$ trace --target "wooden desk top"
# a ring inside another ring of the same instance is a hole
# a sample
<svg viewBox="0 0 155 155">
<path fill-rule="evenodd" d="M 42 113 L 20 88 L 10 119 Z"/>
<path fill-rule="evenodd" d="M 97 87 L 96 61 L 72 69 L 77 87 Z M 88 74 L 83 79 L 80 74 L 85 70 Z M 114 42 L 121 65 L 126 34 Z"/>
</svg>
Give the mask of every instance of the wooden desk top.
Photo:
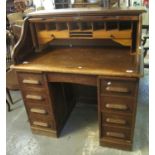
<svg viewBox="0 0 155 155">
<path fill-rule="evenodd" d="M 140 56 L 136 58 L 136 55 L 130 55 L 129 50 L 130 49 L 124 48 L 114 48 L 84 47 L 73 47 L 69 48 L 69 47 L 60 48 L 56 47 L 58 48 L 53 48 L 45 52 L 40 53 L 36 53 L 35 55 L 31 57 L 26 60 L 28 63 L 24 64 L 14 65 L 11 67 L 20 70 L 38 72 L 38 71 L 49 72 L 70 73 L 80 74 L 95 75 L 100 75 L 121 76 L 134 77 L 138 77 L 142 76 L 140 70 L 139 66 L 140 62 Z"/>
</svg>

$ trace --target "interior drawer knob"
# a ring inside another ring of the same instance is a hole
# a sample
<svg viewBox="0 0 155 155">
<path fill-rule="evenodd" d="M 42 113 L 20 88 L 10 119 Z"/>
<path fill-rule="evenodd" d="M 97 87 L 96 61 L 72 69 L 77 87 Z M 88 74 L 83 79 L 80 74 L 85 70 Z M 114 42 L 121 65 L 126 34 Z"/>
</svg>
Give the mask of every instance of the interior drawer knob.
<svg viewBox="0 0 155 155">
<path fill-rule="evenodd" d="M 30 111 L 36 113 L 43 114 L 47 114 L 47 111 L 43 109 L 31 108 Z"/>
<path fill-rule="evenodd" d="M 123 110 L 127 110 L 128 108 L 128 106 L 127 105 L 119 104 L 106 104 L 105 107 L 109 109 Z"/>
<path fill-rule="evenodd" d="M 36 84 L 36 85 L 40 84 L 40 81 L 36 80 L 34 80 L 24 79 L 22 82 L 22 83 L 27 84 Z"/>
<path fill-rule="evenodd" d="M 129 93 L 130 91 L 128 88 L 124 87 L 117 87 L 111 86 L 107 86 L 106 89 L 106 91 L 113 92 L 125 93 Z"/>
<path fill-rule="evenodd" d="M 123 133 L 111 132 L 106 132 L 106 135 L 109 136 L 115 137 L 118 138 L 125 138 L 125 134 Z"/>
<path fill-rule="evenodd" d="M 36 125 L 44 127 L 48 127 L 49 126 L 48 123 L 35 121 L 34 120 L 33 125 Z"/>
<path fill-rule="evenodd" d="M 111 123 L 113 123 L 125 125 L 126 124 L 126 120 L 120 119 L 111 118 L 107 118 L 106 121 L 106 122 Z"/>
<path fill-rule="evenodd" d="M 25 98 L 30 99 L 39 100 L 43 100 L 43 97 L 39 95 L 31 95 L 29 94 L 25 96 L 27 97 Z"/>
</svg>

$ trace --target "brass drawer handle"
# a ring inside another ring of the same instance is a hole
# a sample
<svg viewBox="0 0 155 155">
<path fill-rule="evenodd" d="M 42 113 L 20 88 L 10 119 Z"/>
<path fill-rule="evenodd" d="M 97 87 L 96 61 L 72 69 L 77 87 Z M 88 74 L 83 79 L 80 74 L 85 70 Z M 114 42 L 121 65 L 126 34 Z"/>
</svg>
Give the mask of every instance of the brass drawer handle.
<svg viewBox="0 0 155 155">
<path fill-rule="evenodd" d="M 34 125 L 43 126 L 44 127 L 48 127 L 48 124 L 43 122 L 34 121 L 33 124 Z"/>
<path fill-rule="evenodd" d="M 127 110 L 128 108 L 128 106 L 127 105 L 117 104 L 106 104 L 105 107 L 109 109 L 114 109 L 118 110 L 116 109 L 121 110 Z"/>
<path fill-rule="evenodd" d="M 109 86 L 105 88 L 107 89 L 106 90 L 110 92 L 116 92 L 125 93 L 129 93 L 130 91 L 128 88 L 124 87 L 117 87 Z"/>
<path fill-rule="evenodd" d="M 113 123 L 125 125 L 126 124 L 126 120 L 120 119 L 111 118 L 107 118 L 106 121 L 106 122 L 111 123 Z"/>
<path fill-rule="evenodd" d="M 106 135 L 109 136 L 115 137 L 118 138 L 125 138 L 125 134 L 123 133 L 111 132 L 106 132 Z"/>
<path fill-rule="evenodd" d="M 47 111 L 43 109 L 31 108 L 30 111 L 36 113 L 43 114 L 47 114 Z"/>
<path fill-rule="evenodd" d="M 24 79 L 22 82 L 22 83 L 27 84 L 36 84 L 36 85 L 40 84 L 40 81 L 36 80 L 32 80 Z"/>
<path fill-rule="evenodd" d="M 26 95 L 26 98 L 29 99 L 39 100 L 43 100 L 43 97 L 38 95 L 28 95 L 30 94 Z"/>
</svg>

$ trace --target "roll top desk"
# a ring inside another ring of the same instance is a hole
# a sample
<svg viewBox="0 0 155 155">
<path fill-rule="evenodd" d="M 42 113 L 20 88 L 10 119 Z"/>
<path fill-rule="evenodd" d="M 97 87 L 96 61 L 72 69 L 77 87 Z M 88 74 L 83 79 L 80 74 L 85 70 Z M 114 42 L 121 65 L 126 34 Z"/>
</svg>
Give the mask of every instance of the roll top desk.
<svg viewBox="0 0 155 155">
<path fill-rule="evenodd" d="M 58 137 L 66 121 L 74 106 L 75 100 L 71 85 L 67 84 L 80 84 L 97 87 L 97 98 L 99 130 L 99 137 L 100 145 L 116 148 L 128 150 L 132 149 L 136 113 L 139 77 L 143 76 L 143 55 L 140 48 L 141 20 L 141 15 L 144 10 L 135 8 L 118 9 L 108 9 L 96 8 L 86 9 L 82 9 L 76 9 L 54 10 L 49 12 L 45 11 L 40 11 L 29 14 L 25 20 L 21 36 L 13 51 L 14 65 L 11 67 L 16 70 L 24 102 L 31 128 L 33 133 L 41 134 Z"/>
</svg>

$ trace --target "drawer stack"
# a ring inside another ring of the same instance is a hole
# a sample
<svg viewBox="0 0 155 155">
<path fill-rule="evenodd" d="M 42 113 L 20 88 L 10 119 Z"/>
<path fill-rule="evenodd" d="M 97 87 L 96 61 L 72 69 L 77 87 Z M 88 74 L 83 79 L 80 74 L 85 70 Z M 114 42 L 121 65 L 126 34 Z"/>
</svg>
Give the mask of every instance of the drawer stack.
<svg viewBox="0 0 155 155">
<path fill-rule="evenodd" d="M 136 110 L 137 102 L 138 80 L 139 79 L 133 78 L 128 78 L 108 77 L 100 77 L 98 81 L 99 81 L 98 89 L 99 105 L 99 113 L 100 135 L 100 145 L 105 146 L 117 148 L 119 149 L 130 150 L 132 149 L 132 145 L 133 137 L 135 122 Z"/>
<path fill-rule="evenodd" d="M 22 94 L 24 102 L 26 109 L 28 115 L 29 121 L 31 125 L 32 132 L 36 133 L 41 134 L 52 136 L 57 136 L 55 119 L 54 118 L 53 108 L 53 104 L 50 97 L 49 93 L 48 84 L 47 84 L 45 75 L 40 73 L 33 73 L 17 72 L 19 84 L 20 84 Z"/>
</svg>

